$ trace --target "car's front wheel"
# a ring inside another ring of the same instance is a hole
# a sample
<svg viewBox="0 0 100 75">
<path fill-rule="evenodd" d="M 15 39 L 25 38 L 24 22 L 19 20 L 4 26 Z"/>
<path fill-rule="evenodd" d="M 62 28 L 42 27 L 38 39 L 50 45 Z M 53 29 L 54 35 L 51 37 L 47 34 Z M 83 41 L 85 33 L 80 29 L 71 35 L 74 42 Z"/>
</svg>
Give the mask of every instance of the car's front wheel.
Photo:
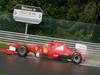
<svg viewBox="0 0 100 75">
<path fill-rule="evenodd" d="M 76 52 L 75 52 L 72 57 L 72 62 L 78 64 L 80 64 L 82 61 L 82 57 L 80 53 Z"/>
</svg>

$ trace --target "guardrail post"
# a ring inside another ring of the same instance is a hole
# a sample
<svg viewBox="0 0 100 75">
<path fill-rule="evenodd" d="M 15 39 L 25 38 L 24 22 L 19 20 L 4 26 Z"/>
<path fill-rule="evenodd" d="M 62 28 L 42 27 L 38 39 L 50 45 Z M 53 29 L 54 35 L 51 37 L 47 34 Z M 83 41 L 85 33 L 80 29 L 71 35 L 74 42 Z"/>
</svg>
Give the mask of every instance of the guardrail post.
<svg viewBox="0 0 100 75">
<path fill-rule="evenodd" d="M 28 32 L 28 23 L 26 23 L 25 34 L 29 33 Z"/>
</svg>

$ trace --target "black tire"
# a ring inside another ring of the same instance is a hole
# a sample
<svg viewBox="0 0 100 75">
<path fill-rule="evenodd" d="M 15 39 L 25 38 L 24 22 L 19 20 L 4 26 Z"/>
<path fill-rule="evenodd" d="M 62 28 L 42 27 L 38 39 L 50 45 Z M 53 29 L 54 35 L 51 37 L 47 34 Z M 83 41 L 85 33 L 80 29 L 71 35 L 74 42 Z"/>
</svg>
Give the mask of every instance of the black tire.
<svg viewBox="0 0 100 75">
<path fill-rule="evenodd" d="M 80 64 L 82 61 L 82 57 L 80 53 L 76 52 L 75 52 L 72 57 L 72 62 L 78 64 Z"/>
<path fill-rule="evenodd" d="M 16 50 L 19 56 L 24 57 L 27 55 L 27 48 L 24 46 L 22 46 Z"/>
</svg>

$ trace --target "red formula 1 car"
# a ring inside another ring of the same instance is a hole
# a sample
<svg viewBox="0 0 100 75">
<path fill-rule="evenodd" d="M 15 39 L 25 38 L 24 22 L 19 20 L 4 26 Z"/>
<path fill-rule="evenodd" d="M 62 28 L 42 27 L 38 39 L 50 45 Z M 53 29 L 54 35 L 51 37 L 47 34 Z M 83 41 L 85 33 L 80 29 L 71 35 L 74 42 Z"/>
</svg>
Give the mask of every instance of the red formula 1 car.
<svg viewBox="0 0 100 75">
<path fill-rule="evenodd" d="M 14 43 L 9 45 L 9 49 L 7 49 L 7 52 L 13 54 L 19 53 L 17 54 L 23 57 L 27 55 L 27 53 L 32 52 L 34 53 L 36 57 L 41 57 L 43 55 L 47 56 L 49 58 L 56 59 L 60 59 L 66 61 L 64 60 L 68 61 L 69 60 L 74 63 L 80 64 L 81 63 L 83 59 L 81 53 L 80 53 L 76 50 L 72 48 L 68 47 L 70 46 L 68 45 L 63 42 L 56 41 L 52 41 L 47 44 L 27 44 L 23 45 L 18 43 Z"/>
</svg>

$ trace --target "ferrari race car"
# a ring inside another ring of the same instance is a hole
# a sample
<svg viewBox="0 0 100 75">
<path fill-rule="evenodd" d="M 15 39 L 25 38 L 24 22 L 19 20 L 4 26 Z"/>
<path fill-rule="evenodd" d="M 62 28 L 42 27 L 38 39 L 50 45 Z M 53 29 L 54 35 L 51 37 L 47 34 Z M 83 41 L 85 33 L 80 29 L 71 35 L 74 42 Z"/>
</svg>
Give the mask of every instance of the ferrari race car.
<svg viewBox="0 0 100 75">
<path fill-rule="evenodd" d="M 68 46 L 70 45 L 68 45 L 63 42 L 55 41 L 51 41 L 51 42 L 46 43 L 48 44 L 28 44 L 30 43 L 26 44 L 23 45 L 19 43 L 14 43 L 10 44 L 8 49 L 4 51 L 8 54 L 17 54 L 22 57 L 28 56 L 26 55 L 30 52 L 34 53 L 36 57 L 48 56 L 46 57 L 54 59 L 59 59 L 65 61 L 70 61 L 74 63 L 79 64 L 83 61 L 84 57 L 83 59 L 81 53 L 74 49 L 70 47 Z"/>
</svg>

